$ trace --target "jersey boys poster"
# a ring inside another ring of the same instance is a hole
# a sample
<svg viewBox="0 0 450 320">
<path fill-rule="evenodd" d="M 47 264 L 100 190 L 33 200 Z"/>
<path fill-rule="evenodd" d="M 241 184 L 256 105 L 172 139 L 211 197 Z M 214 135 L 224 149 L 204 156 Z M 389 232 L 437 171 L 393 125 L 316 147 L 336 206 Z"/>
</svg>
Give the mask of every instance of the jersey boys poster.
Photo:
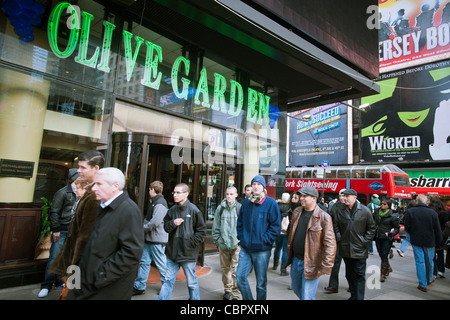
<svg viewBox="0 0 450 320">
<path fill-rule="evenodd" d="M 379 40 L 379 51 L 380 73 L 383 73 L 450 58 L 450 0 L 379 0 L 380 19 Z"/>
<path fill-rule="evenodd" d="M 381 81 L 376 82 L 380 85 L 380 94 L 362 98 L 362 103 L 370 103 L 372 108 L 361 116 L 362 121 L 361 132 L 362 152 L 361 159 L 367 162 L 431 161 L 444 160 L 450 160 L 450 60 L 447 60 L 381 75 Z"/>
</svg>

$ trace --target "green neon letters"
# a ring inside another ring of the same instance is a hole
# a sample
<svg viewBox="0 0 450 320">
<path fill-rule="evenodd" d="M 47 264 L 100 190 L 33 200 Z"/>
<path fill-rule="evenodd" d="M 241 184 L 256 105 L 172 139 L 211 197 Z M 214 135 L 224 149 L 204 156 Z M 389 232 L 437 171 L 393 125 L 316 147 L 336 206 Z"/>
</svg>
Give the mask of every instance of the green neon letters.
<svg viewBox="0 0 450 320">
<path fill-rule="evenodd" d="M 91 68 L 95 68 L 106 73 L 110 72 L 109 62 L 113 32 L 116 26 L 108 21 L 103 21 L 104 29 L 102 47 L 96 47 L 92 56 L 88 57 L 89 38 L 91 23 L 94 18 L 92 14 L 83 11 L 79 14 L 74 6 L 66 2 L 61 2 L 55 6 L 50 15 L 48 25 L 48 36 L 50 48 L 58 58 L 67 58 L 73 54 L 78 46 L 78 53 L 74 60 L 78 63 Z M 194 103 L 233 116 L 237 116 L 242 112 L 244 101 L 244 91 L 242 85 L 234 80 L 230 80 L 229 104 L 226 103 L 227 82 L 225 77 L 218 73 L 214 73 L 214 92 L 212 104 L 210 100 L 207 69 L 202 68 L 195 92 Z M 161 47 L 138 36 L 134 36 L 134 42 L 132 33 L 124 30 L 123 35 L 124 54 L 126 70 L 126 77 L 127 81 L 131 80 L 136 62 L 141 46 L 145 42 L 146 52 L 144 75 L 141 84 L 152 89 L 159 90 L 163 72 L 158 72 L 158 66 L 163 60 L 163 53 Z M 261 125 L 269 123 L 269 109 L 270 97 L 269 97 L 248 87 L 247 96 L 247 120 Z M 191 82 L 188 78 L 190 70 L 190 61 L 183 56 L 179 56 L 174 61 L 171 72 L 171 81 L 174 94 L 179 99 L 188 99 L 189 93 L 189 86 Z M 65 49 L 61 51 L 58 45 L 58 30 L 60 26 L 60 22 L 62 14 L 69 14 L 66 25 L 70 32 L 68 41 Z M 181 92 L 178 84 L 182 84 Z"/>
</svg>

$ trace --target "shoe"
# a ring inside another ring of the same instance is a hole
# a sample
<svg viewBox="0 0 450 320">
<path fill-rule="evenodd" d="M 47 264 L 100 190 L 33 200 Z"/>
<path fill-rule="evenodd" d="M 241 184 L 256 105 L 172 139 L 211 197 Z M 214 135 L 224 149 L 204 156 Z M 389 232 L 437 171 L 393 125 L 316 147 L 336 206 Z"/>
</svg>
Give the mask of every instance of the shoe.
<svg viewBox="0 0 450 320">
<path fill-rule="evenodd" d="M 141 295 L 145 294 L 145 290 L 139 290 L 134 287 L 133 288 L 133 294 L 132 294 L 133 296 L 137 295 Z"/>
<path fill-rule="evenodd" d="M 423 292 L 427 292 L 427 288 L 425 287 L 423 287 L 419 285 L 417 288 L 418 289 Z"/>
<path fill-rule="evenodd" d="M 429 285 L 433 284 L 435 282 L 436 278 L 437 277 L 433 276 L 433 280 L 432 281 L 427 283 Z"/>
<path fill-rule="evenodd" d="M 231 300 L 232 296 L 231 292 L 225 292 L 223 296 L 223 300 Z"/>
<path fill-rule="evenodd" d="M 274 262 L 272 269 L 272 270 L 276 270 L 278 268 L 279 262 Z"/>
<path fill-rule="evenodd" d="M 392 248 L 391 250 L 390 248 L 389 259 L 392 259 L 394 256 Z"/>
<path fill-rule="evenodd" d="M 45 288 L 43 288 L 43 290 L 42 288 L 38 294 L 38 297 L 41 298 L 43 298 L 47 296 L 49 291 L 49 289 Z"/>
<path fill-rule="evenodd" d="M 444 274 L 445 273 L 439 272 L 438 273 L 439 278 L 446 278 Z"/>
<path fill-rule="evenodd" d="M 402 257 L 404 257 L 404 252 L 402 250 L 398 249 L 397 248 L 397 253 Z"/>
<path fill-rule="evenodd" d="M 336 288 L 328 286 L 329 287 L 325 287 L 324 289 L 326 292 L 327 293 L 338 293 L 338 288 Z"/>
<path fill-rule="evenodd" d="M 288 276 L 289 274 L 289 273 L 286 269 L 286 268 L 281 267 L 280 274 L 280 276 Z"/>
</svg>

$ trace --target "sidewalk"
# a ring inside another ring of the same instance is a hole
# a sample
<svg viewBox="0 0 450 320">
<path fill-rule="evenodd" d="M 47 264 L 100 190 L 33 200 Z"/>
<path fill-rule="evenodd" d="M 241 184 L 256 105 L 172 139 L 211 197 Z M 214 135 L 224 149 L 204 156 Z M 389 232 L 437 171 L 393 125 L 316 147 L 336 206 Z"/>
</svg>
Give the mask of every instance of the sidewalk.
<svg viewBox="0 0 450 320">
<path fill-rule="evenodd" d="M 374 283 L 374 269 L 379 271 L 380 261 L 374 244 L 375 254 L 369 256 L 367 263 L 365 300 L 450 300 L 450 270 L 446 268 L 445 279 L 437 278 L 434 284 L 430 285 L 426 293 L 416 289 L 418 285 L 412 247 L 407 248 L 404 259 L 400 257 L 394 248 L 394 258 L 389 260 L 393 271 L 384 283 L 380 283 L 380 288 L 367 288 Z M 222 300 L 223 288 L 218 254 L 205 256 L 205 267 L 210 267 L 209 272 L 205 273 L 198 278 L 200 289 L 200 296 L 202 300 Z M 268 300 L 298 300 L 292 290 L 288 290 L 290 283 L 290 276 L 279 276 L 279 270 L 273 271 L 271 260 L 268 272 Z M 46 298 L 37 298 L 40 287 L 40 284 L 26 286 L 10 288 L 0 290 L 0 300 L 55 300 L 59 295 L 60 289 L 53 289 Z M 340 272 L 340 283 L 339 292 L 335 294 L 326 294 L 323 288 L 328 286 L 329 276 L 321 276 L 315 300 L 347 300 L 350 295 L 347 291 L 347 282 L 345 278 L 345 263 L 342 261 Z M 171 300 L 185 300 L 189 298 L 185 280 L 176 281 Z M 159 283 L 149 283 L 145 295 L 134 296 L 132 300 L 156 300 L 160 285 Z M 253 272 L 248 278 L 254 295 L 256 297 L 255 291 L 256 283 Z M 400 245 L 396 243 L 396 249 Z"/>
</svg>

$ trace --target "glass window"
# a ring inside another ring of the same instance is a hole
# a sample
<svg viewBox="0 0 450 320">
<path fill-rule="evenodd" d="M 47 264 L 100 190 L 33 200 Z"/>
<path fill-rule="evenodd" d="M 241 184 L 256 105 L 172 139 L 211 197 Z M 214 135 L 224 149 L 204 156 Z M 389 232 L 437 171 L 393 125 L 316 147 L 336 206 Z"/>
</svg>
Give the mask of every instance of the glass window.
<svg viewBox="0 0 450 320">
<path fill-rule="evenodd" d="M 340 178 L 350 178 L 350 170 L 348 169 L 338 169 L 337 177 Z"/>
<path fill-rule="evenodd" d="M 351 172 L 352 178 L 360 179 L 365 178 L 365 169 L 359 169 L 353 168 Z"/>
<path fill-rule="evenodd" d="M 407 177 L 396 175 L 394 175 L 394 184 L 397 186 L 403 186 L 407 187 L 411 184 L 409 184 L 409 179 Z"/>
<path fill-rule="evenodd" d="M 312 173 L 311 169 L 305 169 L 303 170 L 303 174 L 302 178 L 312 178 Z"/>
<path fill-rule="evenodd" d="M 1 10 L 0 13 L 1 20 L 6 21 L 5 33 L 0 33 L 0 41 L 2 48 L 0 52 L 0 59 L 12 63 L 56 76 L 97 88 L 112 91 L 115 77 L 115 71 L 116 55 L 113 43 L 117 42 L 120 36 L 116 27 L 113 31 L 112 26 L 115 22 L 115 15 L 107 13 L 107 20 L 111 25 L 111 38 L 105 41 L 109 49 L 104 50 L 104 36 L 107 32 L 103 22 L 105 18 L 105 7 L 95 2 L 87 0 L 79 0 L 73 7 L 78 17 L 84 11 L 92 16 L 89 26 L 90 30 L 86 41 L 85 58 L 83 56 L 80 43 L 81 33 L 80 29 L 72 28 L 72 22 L 76 20 L 76 15 L 66 14 L 67 6 L 63 9 L 60 15 L 55 15 L 54 30 L 58 31 L 53 38 L 55 43 L 52 49 L 47 30 L 48 18 L 54 8 L 63 3 L 58 3 L 52 8 L 46 8 L 46 12 L 42 16 L 42 25 L 33 27 L 34 40 L 30 42 L 19 42 L 19 36 L 14 32 L 14 28 Z M 99 69 L 102 58 L 106 59 L 109 54 L 108 64 L 109 72 Z M 92 59 L 92 67 L 84 63 L 77 62 L 77 60 L 89 60 Z M 77 43 L 73 42 L 75 33 L 80 37 Z M 70 50 L 71 41 L 75 44 Z M 60 56 L 55 55 L 56 50 Z M 19 45 L 21 50 L 16 50 Z M 72 33 L 71 30 L 79 30 Z M 82 21 L 88 19 L 83 17 Z"/>
<path fill-rule="evenodd" d="M 380 168 L 367 168 L 366 172 L 366 176 L 367 178 L 380 179 L 381 177 L 381 173 Z"/>
<path fill-rule="evenodd" d="M 337 170 L 335 169 L 327 169 L 326 172 L 326 178 L 329 179 L 334 179 L 336 178 Z"/>
<path fill-rule="evenodd" d="M 40 197 L 45 197 L 51 201 L 55 192 L 67 183 L 68 170 L 76 166 L 76 158 L 82 152 L 93 149 L 101 150 L 106 149 L 112 101 L 111 95 L 44 77 L 32 73 L 22 72 L 12 68 L 0 67 L 0 104 L 2 108 L 0 115 L 0 158 L 15 160 L 24 160 L 34 164 L 34 172 L 31 179 L 14 179 L 8 182 L 7 192 L 3 192 L 0 197 L 5 196 L 0 202 L 27 202 L 40 201 Z M 0 178 L 0 185 L 8 181 Z"/>
</svg>

